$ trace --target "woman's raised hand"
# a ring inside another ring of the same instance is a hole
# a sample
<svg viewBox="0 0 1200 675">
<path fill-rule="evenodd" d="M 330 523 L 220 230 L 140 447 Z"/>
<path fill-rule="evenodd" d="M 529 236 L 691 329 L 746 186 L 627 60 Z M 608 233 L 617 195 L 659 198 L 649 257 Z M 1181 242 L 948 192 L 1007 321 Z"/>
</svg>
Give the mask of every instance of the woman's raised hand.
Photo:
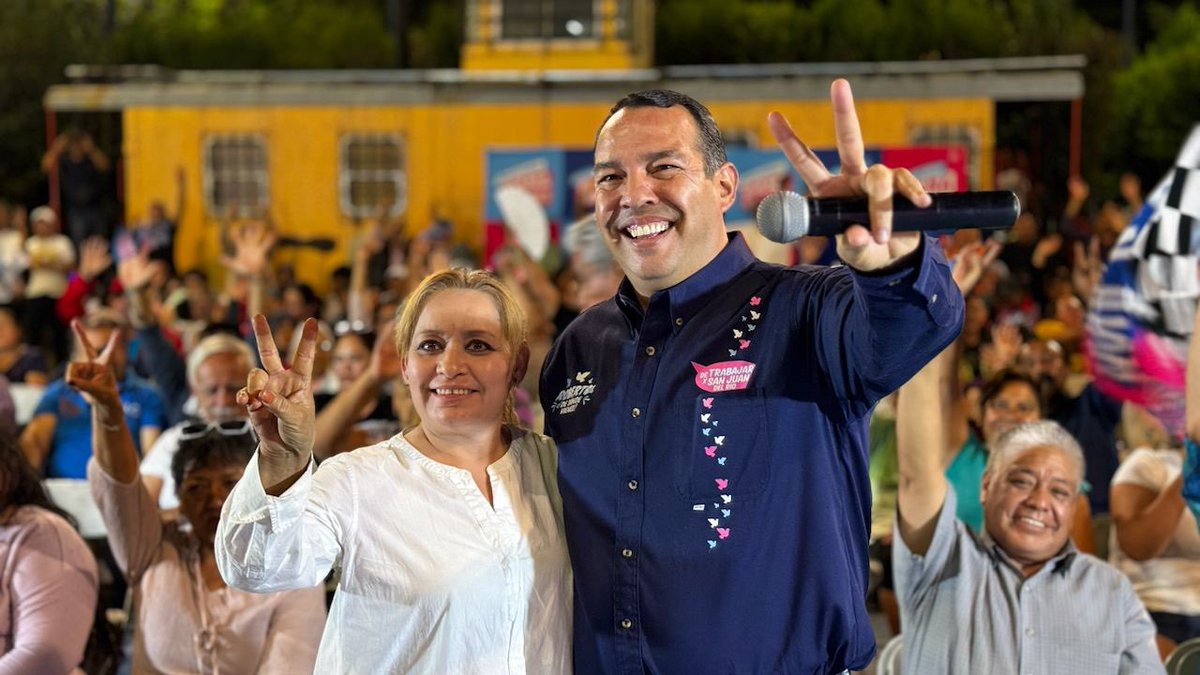
<svg viewBox="0 0 1200 675">
<path fill-rule="evenodd" d="M 260 459 L 271 466 L 269 471 L 260 460 L 264 486 L 271 485 L 306 468 L 312 453 L 315 430 L 315 407 L 312 390 L 311 377 L 317 337 L 317 322 L 311 317 L 304 322 L 294 362 L 290 368 L 284 368 L 278 348 L 265 317 L 260 314 L 253 317 L 253 327 L 263 368 L 254 368 L 249 374 L 246 387 L 239 391 L 237 397 L 239 404 L 247 406 L 251 420 L 260 440 Z"/>
<path fill-rule="evenodd" d="M 71 321 L 71 326 L 80 347 L 86 357 L 86 361 L 73 361 L 68 364 L 65 375 L 65 383 L 80 392 L 88 403 L 95 408 L 103 408 L 105 412 L 120 412 L 122 408 L 115 373 L 109 362 L 121 339 L 121 331 L 118 327 L 113 329 L 106 344 L 98 354 L 88 338 L 78 319 Z"/>
</svg>

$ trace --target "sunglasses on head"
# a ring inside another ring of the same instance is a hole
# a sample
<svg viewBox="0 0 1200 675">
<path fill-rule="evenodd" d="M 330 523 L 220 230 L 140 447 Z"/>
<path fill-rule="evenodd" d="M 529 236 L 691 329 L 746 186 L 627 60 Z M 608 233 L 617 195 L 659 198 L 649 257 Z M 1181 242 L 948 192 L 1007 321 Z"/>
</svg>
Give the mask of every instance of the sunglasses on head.
<svg viewBox="0 0 1200 675">
<path fill-rule="evenodd" d="M 252 432 L 252 426 L 248 418 L 239 420 L 228 420 L 210 423 L 199 422 L 186 425 L 180 430 L 179 439 L 181 441 L 203 438 L 214 432 L 226 436 L 241 436 Z"/>
</svg>

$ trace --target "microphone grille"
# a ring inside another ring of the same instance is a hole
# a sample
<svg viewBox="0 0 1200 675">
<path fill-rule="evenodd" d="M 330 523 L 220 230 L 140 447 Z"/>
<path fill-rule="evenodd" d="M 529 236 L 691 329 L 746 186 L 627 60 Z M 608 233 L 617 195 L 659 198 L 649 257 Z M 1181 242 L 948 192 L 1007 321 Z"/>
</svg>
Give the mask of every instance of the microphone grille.
<svg viewBox="0 0 1200 675">
<path fill-rule="evenodd" d="M 756 223 L 759 230 L 767 239 L 779 243 L 789 243 L 797 240 L 807 233 L 809 222 L 809 209 L 804 197 L 793 191 L 781 191 L 770 194 L 760 202 L 756 212 Z"/>
</svg>

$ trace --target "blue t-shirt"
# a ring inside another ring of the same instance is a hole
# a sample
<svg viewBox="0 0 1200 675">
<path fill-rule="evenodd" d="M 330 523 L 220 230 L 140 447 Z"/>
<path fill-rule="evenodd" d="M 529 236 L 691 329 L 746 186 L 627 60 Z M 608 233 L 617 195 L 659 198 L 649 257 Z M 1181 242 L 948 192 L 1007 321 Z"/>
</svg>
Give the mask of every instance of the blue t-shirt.
<svg viewBox="0 0 1200 675">
<path fill-rule="evenodd" d="M 50 478 L 65 478 L 86 479 L 86 465 L 92 454 L 92 428 L 90 407 L 82 396 L 60 379 L 49 383 L 32 416 L 51 414 L 57 419 L 46 464 L 46 476 Z M 131 432 L 136 449 L 141 455 L 140 432 L 143 427 L 164 428 L 163 397 L 153 385 L 130 374 L 118 385 L 126 420 Z"/>
<path fill-rule="evenodd" d="M 1182 489 L 1183 495 L 1196 520 L 1200 524 L 1200 446 L 1188 436 L 1184 439 L 1186 451 L 1183 472 L 1183 485 Z"/>
<path fill-rule="evenodd" d="M 945 471 L 945 478 L 959 497 L 956 501 L 956 516 L 975 532 L 982 532 L 984 520 L 984 512 L 981 500 L 981 481 L 986 468 L 988 452 L 985 446 L 973 430 Z"/>
<path fill-rule="evenodd" d="M 576 673 L 836 672 L 867 667 L 876 641 L 864 604 L 871 511 L 867 424 L 874 403 L 901 385 L 959 334 L 964 306 L 939 247 L 929 239 L 908 266 L 878 275 L 860 275 L 845 267 L 781 267 L 757 261 L 737 234 L 716 258 L 685 281 L 650 298 L 645 312 L 627 280 L 615 297 L 582 313 L 562 334 L 546 360 L 540 388 L 548 432 L 558 443 L 565 528 L 575 576 L 574 653 Z"/>
</svg>

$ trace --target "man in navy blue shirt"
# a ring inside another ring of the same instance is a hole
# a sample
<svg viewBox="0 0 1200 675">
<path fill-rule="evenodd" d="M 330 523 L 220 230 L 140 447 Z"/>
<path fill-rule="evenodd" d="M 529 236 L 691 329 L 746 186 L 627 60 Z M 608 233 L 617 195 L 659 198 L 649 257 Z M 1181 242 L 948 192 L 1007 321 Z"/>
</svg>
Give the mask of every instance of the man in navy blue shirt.
<svg viewBox="0 0 1200 675">
<path fill-rule="evenodd" d="M 545 363 L 541 387 L 547 430 L 560 444 L 560 485 L 576 585 L 574 654 L 577 673 L 834 673 L 866 667 L 874 652 L 874 636 L 864 607 L 870 510 L 866 424 L 874 402 L 903 383 L 959 333 L 963 302 L 937 244 L 916 233 L 891 233 L 891 196 L 896 192 L 925 207 L 930 198 L 909 171 L 865 166 L 863 145 L 848 83 L 838 80 L 831 90 L 843 173 L 832 176 L 778 113 L 768 118 L 772 132 L 813 193 L 820 196 L 866 195 L 870 202 L 870 227 L 852 226 L 836 243 L 844 266 L 783 268 L 756 261 L 740 235 L 728 235 L 723 214 L 734 202 L 739 178 L 708 110 L 691 98 L 667 90 L 634 93 L 617 103 L 597 134 L 594 170 L 597 226 L 627 276 L 616 296 L 586 311 L 564 331 Z"/>
</svg>

